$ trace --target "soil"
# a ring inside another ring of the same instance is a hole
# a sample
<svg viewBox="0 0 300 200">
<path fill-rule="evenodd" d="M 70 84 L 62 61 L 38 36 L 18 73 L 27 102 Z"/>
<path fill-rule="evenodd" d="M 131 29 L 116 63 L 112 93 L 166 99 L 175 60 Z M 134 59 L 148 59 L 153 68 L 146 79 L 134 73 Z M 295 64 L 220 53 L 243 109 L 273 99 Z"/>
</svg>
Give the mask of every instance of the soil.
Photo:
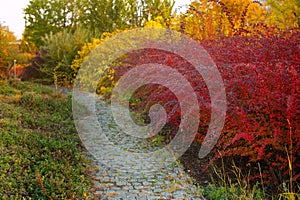
<svg viewBox="0 0 300 200">
<path fill-rule="evenodd" d="M 212 182 L 210 178 L 214 176 L 214 174 L 209 167 L 207 171 L 202 171 L 208 166 L 209 162 L 209 155 L 202 159 L 199 159 L 198 154 L 200 149 L 200 145 L 194 142 L 193 142 L 184 155 L 182 155 L 179 159 L 180 161 L 183 165 L 185 169 L 186 173 L 187 173 L 194 179 L 195 183 L 195 185 L 201 186 L 205 186 Z"/>
</svg>

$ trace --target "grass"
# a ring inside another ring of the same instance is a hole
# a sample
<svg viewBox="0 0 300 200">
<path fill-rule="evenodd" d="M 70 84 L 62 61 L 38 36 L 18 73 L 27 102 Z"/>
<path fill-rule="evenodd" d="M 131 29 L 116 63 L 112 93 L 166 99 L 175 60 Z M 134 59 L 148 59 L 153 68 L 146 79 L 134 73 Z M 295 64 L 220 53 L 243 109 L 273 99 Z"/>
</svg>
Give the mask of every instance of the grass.
<svg viewBox="0 0 300 200">
<path fill-rule="evenodd" d="M 221 169 L 213 165 L 213 170 L 216 175 L 217 181 L 213 177 L 212 180 L 213 184 L 209 184 L 209 185 L 203 188 L 203 192 L 204 196 L 208 199 L 229 200 L 262 200 L 267 199 L 265 191 L 259 187 L 259 182 L 252 186 L 250 183 L 245 180 L 245 178 L 238 167 L 237 168 L 233 161 L 233 167 L 232 176 L 228 175 L 225 170 L 223 160 Z"/>
<path fill-rule="evenodd" d="M 90 162 L 82 146 L 74 125 L 72 118 L 72 110 L 70 97 L 64 97 L 56 93 L 50 89 L 36 84 L 13 81 L 8 82 L 0 80 L 0 170 L 0 197 L 4 199 L 85 199 L 91 198 L 90 190 L 91 180 L 89 176 Z"/>
<path fill-rule="evenodd" d="M 251 184 L 247 181 L 247 177 L 250 173 L 247 175 L 242 174 L 241 169 L 236 166 L 234 162 L 232 164 L 232 168 L 231 175 L 228 174 L 228 171 L 225 171 L 224 163 L 222 159 L 222 167 L 212 166 L 213 170 L 216 175 L 216 178 L 211 177 L 213 183 L 206 186 L 201 186 L 199 189 L 202 193 L 205 198 L 209 200 L 269 200 L 273 200 L 277 199 L 282 200 L 293 200 L 300 199 L 300 194 L 295 192 L 287 186 L 290 183 L 284 184 L 284 191 L 276 195 L 271 195 L 266 192 L 262 180 L 260 184 L 258 181 L 255 185 Z M 300 189 L 300 186 L 297 187 Z"/>
</svg>

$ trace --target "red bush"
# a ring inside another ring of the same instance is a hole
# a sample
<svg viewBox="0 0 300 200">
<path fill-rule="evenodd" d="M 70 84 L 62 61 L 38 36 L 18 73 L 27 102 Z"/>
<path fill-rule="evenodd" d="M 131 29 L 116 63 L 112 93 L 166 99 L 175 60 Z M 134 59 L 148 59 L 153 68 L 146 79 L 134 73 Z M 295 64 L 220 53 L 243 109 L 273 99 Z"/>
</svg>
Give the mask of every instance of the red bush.
<svg viewBox="0 0 300 200">
<path fill-rule="evenodd" d="M 268 176 L 265 178 L 276 184 L 280 184 L 283 180 L 287 180 L 289 173 L 288 155 L 292 160 L 293 166 L 293 180 L 295 181 L 299 178 L 300 168 L 300 143 L 299 120 L 300 108 L 299 99 L 300 93 L 299 88 L 300 84 L 299 80 L 300 60 L 300 44 L 299 46 L 300 35 L 299 31 L 290 35 L 284 35 L 267 39 L 265 38 L 234 38 L 226 39 L 216 42 L 205 41 L 202 44 L 213 57 L 221 72 L 226 85 L 228 108 L 226 122 L 222 136 L 218 142 L 217 148 L 221 151 L 221 154 L 216 154 L 216 158 L 223 156 L 231 156 L 233 155 L 245 157 L 248 162 L 260 162 L 264 167 L 264 173 Z"/>
<path fill-rule="evenodd" d="M 289 176 L 288 157 L 292 161 L 294 181 L 299 181 L 300 167 L 300 141 L 299 122 L 300 111 L 299 97 L 300 43 L 300 30 L 295 32 L 269 38 L 243 37 L 225 38 L 214 41 L 202 41 L 201 44 L 213 58 L 223 78 L 226 90 L 228 108 L 225 125 L 221 136 L 214 150 L 214 160 L 224 156 L 241 157 L 245 160 L 243 164 L 260 162 L 263 169 L 264 180 L 279 184 Z M 179 56 L 171 53 L 153 49 L 145 49 L 136 52 L 132 52 L 123 60 L 123 64 L 115 68 L 116 75 L 115 80 L 119 79 L 123 74 L 134 66 L 149 63 L 158 63 L 166 65 L 178 70 L 191 84 L 198 98 L 201 112 L 199 132 L 195 140 L 201 144 L 210 121 L 210 99 L 208 91 L 200 74 L 189 63 Z M 133 95 L 133 99 L 140 99 L 132 107 L 135 111 L 141 113 L 147 123 L 147 112 L 153 103 L 161 103 L 165 108 L 168 114 L 167 126 L 171 127 L 169 135 L 171 139 L 177 131 L 180 120 L 180 107 L 174 94 L 166 88 L 158 85 L 148 85 L 141 88 Z M 257 173 L 252 176 L 257 178 Z"/>
</svg>

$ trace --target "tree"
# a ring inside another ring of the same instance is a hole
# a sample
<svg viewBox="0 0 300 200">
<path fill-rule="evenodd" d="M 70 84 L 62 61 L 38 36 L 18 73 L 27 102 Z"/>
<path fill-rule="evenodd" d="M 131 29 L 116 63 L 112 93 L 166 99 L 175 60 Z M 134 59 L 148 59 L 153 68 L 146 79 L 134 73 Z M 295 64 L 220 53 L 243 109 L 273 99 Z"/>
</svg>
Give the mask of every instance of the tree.
<svg viewBox="0 0 300 200">
<path fill-rule="evenodd" d="M 38 48 L 44 45 L 42 37 L 52 32 L 54 34 L 64 29 L 72 30 L 73 31 L 79 26 L 87 28 L 92 33 L 94 37 L 98 37 L 105 32 L 112 32 L 118 29 L 124 29 L 130 27 L 143 26 L 146 21 L 153 19 L 160 15 L 165 19 L 170 17 L 174 3 L 173 0 L 144 0 L 140 2 L 133 0 L 54 0 L 31 0 L 29 4 L 24 10 L 26 26 L 25 31 L 25 39 L 29 42 L 34 43 Z"/>
<path fill-rule="evenodd" d="M 186 34 L 190 35 L 196 39 L 215 38 L 221 36 L 246 35 L 252 32 L 257 24 L 263 23 L 264 19 L 264 7 L 258 2 L 253 2 L 250 0 L 240 0 L 236 1 L 230 0 L 224 0 L 220 1 L 214 0 L 203 0 L 201 1 L 195 1 L 190 4 L 190 7 L 185 16 L 181 21 L 181 24 L 185 26 L 184 30 Z"/>
<path fill-rule="evenodd" d="M 19 48 L 17 44 L 16 43 L 17 40 L 13 33 L 7 27 L 0 24 L 0 76 L 5 76 L 4 74 L 8 73 L 7 72 L 8 67 L 12 64 L 13 60 L 23 61 L 23 57 L 20 54 Z"/>
<path fill-rule="evenodd" d="M 268 21 L 269 25 L 273 25 L 279 28 L 280 29 L 286 29 L 299 27 L 300 21 L 300 1 L 294 0 L 266 0 L 266 4 L 270 13 L 270 17 Z"/>
<path fill-rule="evenodd" d="M 80 14 L 79 19 L 81 24 L 86 27 L 94 33 L 112 32 L 116 27 L 121 28 L 123 28 L 124 24 L 122 20 L 125 14 L 125 3 L 124 5 L 122 1 L 104 0 L 100 1 L 96 0 L 84 0 L 79 2 L 79 6 Z"/>
<path fill-rule="evenodd" d="M 146 21 L 155 19 L 158 16 L 162 16 L 166 19 L 170 17 L 174 3 L 172 0 L 144 0 L 140 1 L 130 0 L 101 0 L 103 1 L 95 0 L 84 0 L 79 3 L 80 17 L 80 22 L 90 28 L 92 31 L 101 33 L 106 32 L 112 32 L 118 29 L 123 29 L 131 27 L 140 27 L 144 25 Z"/>
<path fill-rule="evenodd" d="M 70 66 L 77 53 L 85 43 L 89 41 L 90 35 L 86 30 L 82 28 L 78 28 L 74 33 L 66 29 L 60 32 L 54 34 L 52 33 L 46 35 L 43 39 L 44 46 L 41 48 L 40 52 L 42 59 L 40 66 L 40 71 L 44 73 L 48 78 L 53 79 L 54 84 L 56 85 L 60 84 L 65 85 L 70 85 L 72 82 L 73 77 L 72 77 L 74 73 Z"/>
<path fill-rule="evenodd" d="M 75 7 L 76 7 L 76 1 L 72 0 L 54 0 L 56 1 L 48 0 L 31 0 L 28 6 L 24 9 L 25 17 L 25 30 L 24 34 L 27 41 L 34 44 L 38 48 L 43 45 L 42 37 L 51 32 L 54 34 L 62 30 L 63 29 L 67 28 L 69 29 L 77 24 L 77 15 Z"/>
<path fill-rule="evenodd" d="M 166 20 L 169 19 L 172 13 L 172 11 L 175 2 L 172 0 L 142 0 L 141 3 L 141 9 L 145 17 L 148 21 L 150 20 L 154 20 L 158 17 L 161 17 Z"/>
</svg>

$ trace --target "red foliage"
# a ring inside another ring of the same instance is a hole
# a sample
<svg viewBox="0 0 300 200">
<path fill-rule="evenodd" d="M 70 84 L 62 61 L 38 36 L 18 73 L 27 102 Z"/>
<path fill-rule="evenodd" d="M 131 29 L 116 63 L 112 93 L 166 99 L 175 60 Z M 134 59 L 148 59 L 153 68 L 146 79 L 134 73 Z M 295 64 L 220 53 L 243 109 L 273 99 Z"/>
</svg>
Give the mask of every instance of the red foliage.
<svg viewBox="0 0 300 200">
<path fill-rule="evenodd" d="M 203 40 L 201 44 L 213 58 L 223 78 L 226 90 L 228 108 L 225 125 L 221 136 L 214 150 L 216 159 L 226 156 L 237 156 L 242 157 L 248 162 L 260 162 L 263 169 L 264 180 L 279 184 L 288 177 L 288 153 L 292 161 L 294 169 L 293 176 L 293 181 L 299 181 L 300 165 L 300 136 L 299 127 L 300 105 L 299 101 L 300 93 L 299 89 L 300 53 L 300 30 L 290 33 L 268 38 L 244 37 L 223 38 L 217 41 Z M 189 63 L 179 56 L 171 53 L 153 49 L 145 49 L 128 54 L 122 65 L 115 68 L 116 74 L 116 80 L 133 67 L 137 65 L 152 63 L 157 63 L 169 66 L 179 71 L 189 81 L 197 95 L 200 107 L 200 121 L 199 132 L 195 140 L 201 143 L 206 133 L 210 120 L 210 97 L 206 86 L 200 74 Z M 139 89 L 132 97 L 142 100 L 132 109 L 145 114 L 154 103 L 159 103 L 165 107 L 168 115 L 168 125 L 172 127 L 171 138 L 177 132 L 180 121 L 180 107 L 174 94 L 166 88 L 158 85 L 148 85 Z M 253 177 L 259 177 L 255 173 Z"/>
<path fill-rule="evenodd" d="M 226 85 L 226 89 L 228 105 L 227 117 L 222 136 L 218 142 L 217 148 L 221 151 L 222 156 L 238 155 L 247 158 L 249 162 L 262 162 L 265 171 L 269 174 L 268 178 L 275 184 L 279 184 L 288 177 L 288 155 L 293 155 L 292 160 L 294 171 L 294 175 L 300 172 L 300 137 L 299 126 L 300 106 L 299 102 L 300 90 L 299 74 L 300 66 L 300 32 L 297 31 L 292 34 L 269 38 L 241 37 L 223 39 L 217 42 L 207 41 L 202 42 L 202 44 L 214 59 L 221 72 L 223 78 Z M 237 142 L 242 138 L 247 142 Z M 294 182 L 297 179 L 295 175 Z"/>
<path fill-rule="evenodd" d="M 16 65 L 16 75 L 17 77 L 21 77 L 21 76 L 24 72 L 25 71 L 25 67 L 21 65 Z M 12 78 L 14 75 L 14 67 L 12 67 L 9 72 L 9 74 Z"/>
</svg>

